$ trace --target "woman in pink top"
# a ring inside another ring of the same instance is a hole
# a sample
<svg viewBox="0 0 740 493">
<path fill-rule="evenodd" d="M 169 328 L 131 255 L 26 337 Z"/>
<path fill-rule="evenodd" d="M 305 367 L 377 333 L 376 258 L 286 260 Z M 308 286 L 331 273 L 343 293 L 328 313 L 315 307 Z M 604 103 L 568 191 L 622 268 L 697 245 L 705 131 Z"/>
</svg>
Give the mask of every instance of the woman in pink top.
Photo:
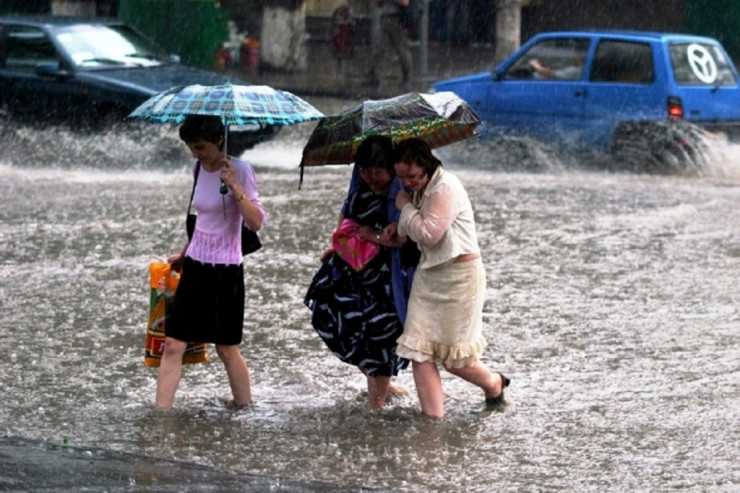
<svg viewBox="0 0 740 493">
<path fill-rule="evenodd" d="M 482 313 L 485 293 L 486 275 L 478 245 L 472 206 L 466 191 L 457 177 L 443 170 L 441 163 L 431 152 L 429 145 L 420 139 L 409 139 L 397 144 L 394 158 L 396 175 L 402 183 L 413 191 L 412 196 L 402 190 L 396 196 L 396 206 L 401 212 L 397 230 L 398 235 L 407 236 L 416 242 L 422 254 L 412 285 L 404 330 L 398 341 L 397 354 L 411 360 L 414 378 L 423 414 L 440 418 L 444 416 L 444 398 L 438 364 L 442 364 L 447 371 L 483 389 L 486 407 L 493 408 L 504 404 L 504 389 L 510 382 L 503 374 L 492 372 L 478 360 L 487 343 L 482 333 Z"/>
<path fill-rule="evenodd" d="M 164 408 L 172 407 L 181 375 L 182 357 L 188 342 L 207 342 L 215 344 L 216 350 L 225 367 L 235 404 L 242 407 L 252 402 L 249 369 L 239 349 L 242 339 L 245 299 L 244 274 L 241 249 L 241 222 L 254 231 L 260 230 L 265 218 L 265 212 L 259 200 L 254 170 L 247 163 L 225 155 L 224 148 L 225 129 L 219 117 L 192 115 L 186 118 L 179 131 L 180 137 L 187 145 L 196 161 L 194 170 L 196 181 L 192 204 L 198 214 L 192 238 L 178 254 L 169 259 L 170 263 L 182 265 L 181 278 L 166 325 L 166 338 L 157 381 L 156 406 Z"/>
</svg>

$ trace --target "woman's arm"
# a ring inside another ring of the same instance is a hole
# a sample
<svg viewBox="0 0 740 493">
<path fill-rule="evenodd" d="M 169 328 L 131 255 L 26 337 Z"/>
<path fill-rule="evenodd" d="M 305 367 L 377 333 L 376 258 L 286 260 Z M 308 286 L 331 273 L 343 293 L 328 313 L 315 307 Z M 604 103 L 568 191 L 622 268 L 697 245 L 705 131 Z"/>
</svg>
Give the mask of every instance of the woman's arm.
<svg viewBox="0 0 740 493">
<path fill-rule="evenodd" d="M 181 270 L 186 251 L 190 241 L 186 241 L 182 248 L 178 253 L 171 256 L 166 260 L 171 266 L 172 270 L 178 272 Z"/>
<path fill-rule="evenodd" d="M 260 201 L 257 189 L 256 176 L 252 168 L 247 165 L 245 175 L 242 179 L 243 183 L 239 181 L 234 165 L 226 158 L 221 173 L 221 179 L 230 189 L 236 202 L 244 222 L 252 231 L 258 231 L 263 225 L 265 214 Z"/>
<path fill-rule="evenodd" d="M 411 239 L 423 246 L 432 246 L 439 242 L 451 225 L 457 213 L 455 205 L 455 198 L 447 184 L 442 183 L 426 197 L 423 210 L 413 205 L 407 193 L 400 191 L 397 200 L 397 207 L 402 210 L 398 230 L 401 235 L 407 234 Z"/>
<path fill-rule="evenodd" d="M 257 231 L 262 228 L 263 221 L 262 210 L 250 200 L 246 192 L 242 188 L 242 192 L 238 194 L 235 192 L 236 201 L 245 224 L 253 231 Z"/>
</svg>

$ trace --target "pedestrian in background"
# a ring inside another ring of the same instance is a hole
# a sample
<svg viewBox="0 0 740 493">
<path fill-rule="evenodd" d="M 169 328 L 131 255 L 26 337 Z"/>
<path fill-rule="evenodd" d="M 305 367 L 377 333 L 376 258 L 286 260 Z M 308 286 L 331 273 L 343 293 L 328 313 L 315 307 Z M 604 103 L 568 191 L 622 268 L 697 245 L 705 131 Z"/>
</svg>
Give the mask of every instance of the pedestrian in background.
<svg viewBox="0 0 740 493">
<path fill-rule="evenodd" d="M 379 19 L 379 28 L 378 37 L 372 48 L 372 64 L 369 83 L 374 86 L 379 86 L 381 81 L 380 72 L 383 59 L 384 43 L 398 55 L 401 72 L 401 83 L 403 88 L 408 85 L 412 64 L 412 59 L 409 44 L 409 40 L 407 31 L 403 24 L 403 9 L 409 6 L 409 0 L 376 0 L 375 5 Z"/>
</svg>

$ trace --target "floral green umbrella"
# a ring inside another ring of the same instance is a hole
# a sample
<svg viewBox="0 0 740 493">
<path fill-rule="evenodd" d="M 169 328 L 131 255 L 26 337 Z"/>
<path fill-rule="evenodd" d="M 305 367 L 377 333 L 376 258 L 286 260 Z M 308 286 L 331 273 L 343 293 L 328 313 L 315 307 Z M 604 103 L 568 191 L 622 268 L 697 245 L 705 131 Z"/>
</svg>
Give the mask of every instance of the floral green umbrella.
<svg viewBox="0 0 740 493">
<path fill-rule="evenodd" d="M 301 164 L 301 181 L 305 167 L 329 164 L 347 164 L 353 162 L 356 150 L 365 137 L 378 134 L 390 136 L 396 143 L 412 137 L 424 139 L 433 149 L 474 136 L 476 128 L 480 122 L 480 118 L 468 104 L 453 92 L 446 91 L 437 93 L 423 93 L 411 92 L 387 99 L 366 101 L 338 114 L 321 118 L 304 148 Z"/>
</svg>

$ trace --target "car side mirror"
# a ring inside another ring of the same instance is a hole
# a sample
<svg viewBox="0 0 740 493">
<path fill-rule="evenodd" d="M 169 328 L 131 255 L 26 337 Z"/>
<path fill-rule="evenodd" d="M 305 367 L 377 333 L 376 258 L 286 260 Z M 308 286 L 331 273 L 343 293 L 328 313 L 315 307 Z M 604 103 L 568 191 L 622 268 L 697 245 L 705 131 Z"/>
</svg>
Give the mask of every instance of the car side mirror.
<svg viewBox="0 0 740 493">
<path fill-rule="evenodd" d="M 168 58 L 168 61 L 171 63 L 176 64 L 180 64 L 181 60 L 179 56 L 179 55 L 174 54 L 170 54 Z"/>
<path fill-rule="evenodd" d="M 497 70 L 492 73 L 492 80 L 497 82 L 502 80 L 503 78 L 503 72 L 498 70 Z"/>
<path fill-rule="evenodd" d="M 61 69 L 59 62 L 46 62 L 36 65 L 35 70 L 36 74 L 40 76 L 64 78 L 70 75 L 68 71 Z"/>
</svg>

